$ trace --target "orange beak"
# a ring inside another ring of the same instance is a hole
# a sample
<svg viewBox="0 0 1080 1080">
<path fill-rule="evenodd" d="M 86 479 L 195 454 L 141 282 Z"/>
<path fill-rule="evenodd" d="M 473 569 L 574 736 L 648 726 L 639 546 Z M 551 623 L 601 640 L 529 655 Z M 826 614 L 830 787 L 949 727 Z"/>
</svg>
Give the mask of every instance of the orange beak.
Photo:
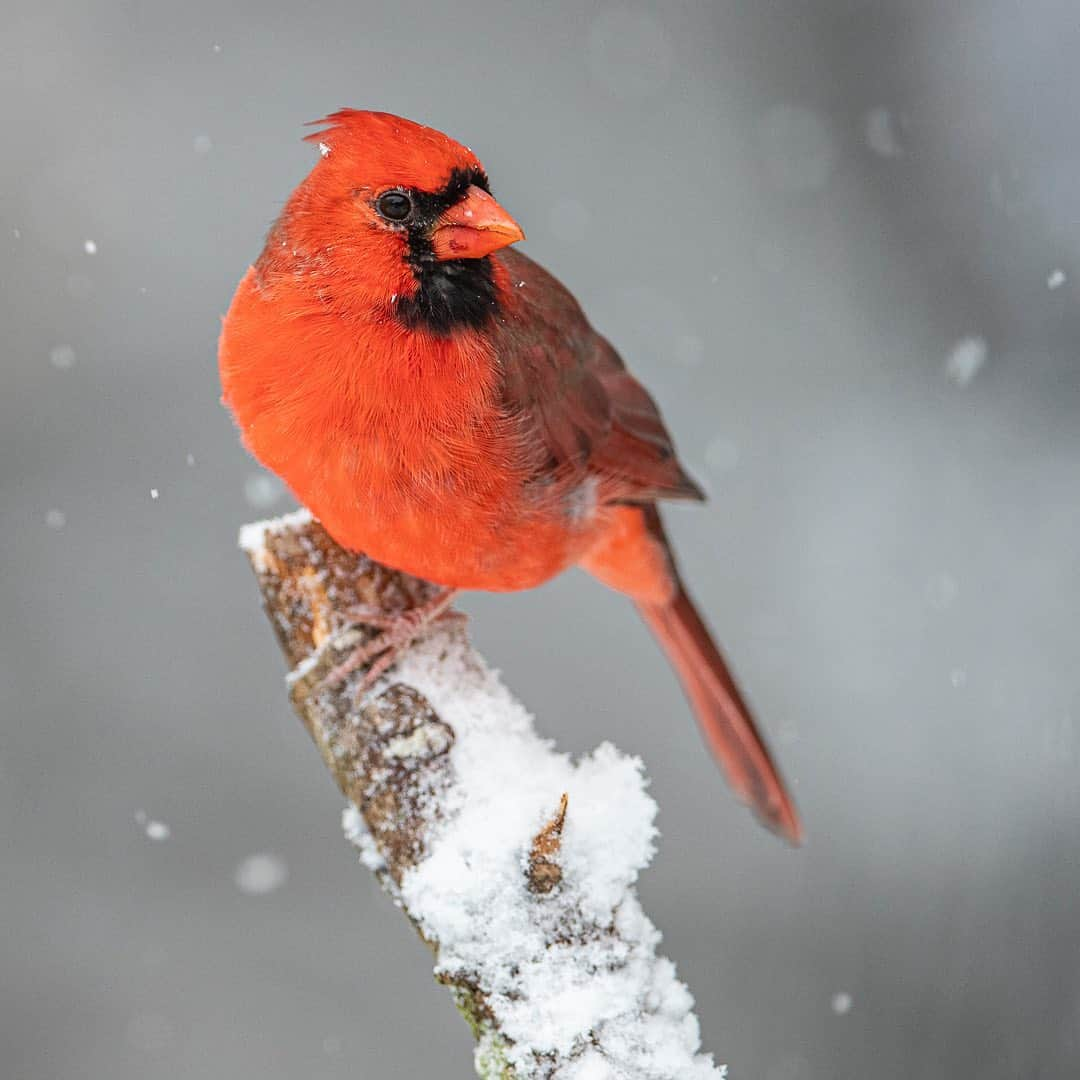
<svg viewBox="0 0 1080 1080">
<path fill-rule="evenodd" d="M 524 234 L 520 227 L 489 193 L 474 185 L 468 188 L 465 198 L 442 214 L 431 236 L 431 242 L 436 258 L 440 261 L 456 259 L 477 259 L 523 239 Z"/>
</svg>

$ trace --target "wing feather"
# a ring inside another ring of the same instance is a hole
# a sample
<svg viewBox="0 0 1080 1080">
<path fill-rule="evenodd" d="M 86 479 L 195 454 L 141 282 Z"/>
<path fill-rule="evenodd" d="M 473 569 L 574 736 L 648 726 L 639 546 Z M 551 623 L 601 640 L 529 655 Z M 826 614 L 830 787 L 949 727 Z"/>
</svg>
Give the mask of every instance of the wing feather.
<svg viewBox="0 0 1080 1080">
<path fill-rule="evenodd" d="M 514 305 L 494 331 L 495 350 L 503 375 L 503 402 L 508 414 L 521 426 L 530 465 L 546 483 L 553 477 L 598 478 L 609 501 L 649 503 L 657 499 L 703 499 L 702 491 L 679 464 L 672 441 L 653 398 L 629 372 L 611 345 L 591 327 L 577 303 L 565 288 L 538 265 L 516 251 L 499 253 L 514 282 Z"/>
</svg>

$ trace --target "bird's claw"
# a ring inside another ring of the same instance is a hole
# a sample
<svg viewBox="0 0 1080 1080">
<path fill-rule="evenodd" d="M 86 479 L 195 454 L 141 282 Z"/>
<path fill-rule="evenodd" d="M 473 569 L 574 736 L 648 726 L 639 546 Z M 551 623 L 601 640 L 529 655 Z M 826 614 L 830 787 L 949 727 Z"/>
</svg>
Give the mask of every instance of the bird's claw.
<svg viewBox="0 0 1080 1080">
<path fill-rule="evenodd" d="M 457 590 L 445 590 L 424 604 L 405 611 L 389 613 L 363 605 L 355 605 L 345 612 L 351 626 L 371 626 L 380 632 L 354 649 L 343 661 L 330 670 L 320 683 L 320 688 L 338 685 L 365 663 L 370 665 L 355 688 L 355 699 L 361 701 L 385 673 L 399 658 L 402 652 L 427 630 L 437 623 L 465 621 L 466 615 L 448 608 Z"/>
</svg>

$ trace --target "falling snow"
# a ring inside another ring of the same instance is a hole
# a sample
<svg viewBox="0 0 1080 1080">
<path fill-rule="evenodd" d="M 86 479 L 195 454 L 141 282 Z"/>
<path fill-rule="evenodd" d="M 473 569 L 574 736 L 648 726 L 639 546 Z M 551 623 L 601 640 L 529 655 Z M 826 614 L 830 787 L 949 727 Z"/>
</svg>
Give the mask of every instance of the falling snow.
<svg viewBox="0 0 1080 1080">
<path fill-rule="evenodd" d="M 50 362 L 55 369 L 62 370 L 67 370 L 74 366 L 76 359 L 76 355 L 72 346 L 67 344 L 59 344 L 50 349 L 49 356 Z"/>
<path fill-rule="evenodd" d="M 95 241 L 90 239 L 84 241 L 83 247 L 84 251 L 87 255 L 94 255 L 98 252 L 98 247 Z"/>
<path fill-rule="evenodd" d="M 150 496 L 152 500 L 158 500 L 160 495 L 159 489 L 155 488 L 150 488 Z"/>
<path fill-rule="evenodd" d="M 831 1000 L 831 1007 L 833 1012 L 837 1015 L 845 1015 L 851 1010 L 853 1003 L 853 998 L 849 993 L 843 992 L 839 992 L 834 994 Z"/>
<path fill-rule="evenodd" d="M 946 362 L 945 371 L 948 378 L 957 386 L 965 387 L 972 381 L 984 365 L 988 354 L 988 346 L 983 338 L 971 335 L 959 341 L 952 350 Z"/>
<path fill-rule="evenodd" d="M 866 143 L 873 152 L 884 158 L 895 158 L 903 155 L 903 146 L 900 139 L 899 130 L 900 124 L 889 110 L 882 106 L 868 111 L 864 118 L 863 130 Z"/>
<path fill-rule="evenodd" d="M 258 853 L 245 858 L 234 870 L 234 881 L 238 889 L 246 895 L 257 896 L 270 894 L 284 885 L 288 878 L 288 868 L 283 859 L 273 853 Z"/>
<path fill-rule="evenodd" d="M 164 822 L 152 818 L 143 810 L 137 810 L 134 816 L 135 821 L 143 830 L 146 836 L 151 840 L 160 842 L 168 839 L 171 835 L 171 827 Z"/>
<path fill-rule="evenodd" d="M 1066 283 L 1067 277 L 1065 273 L 1060 269 L 1055 269 L 1047 276 L 1047 287 L 1052 290 L 1056 290 Z"/>
<path fill-rule="evenodd" d="M 264 510 L 273 506 L 285 493 L 284 485 L 277 477 L 265 472 L 256 472 L 248 475 L 244 482 L 244 497 L 249 506 L 258 510 Z"/>
</svg>

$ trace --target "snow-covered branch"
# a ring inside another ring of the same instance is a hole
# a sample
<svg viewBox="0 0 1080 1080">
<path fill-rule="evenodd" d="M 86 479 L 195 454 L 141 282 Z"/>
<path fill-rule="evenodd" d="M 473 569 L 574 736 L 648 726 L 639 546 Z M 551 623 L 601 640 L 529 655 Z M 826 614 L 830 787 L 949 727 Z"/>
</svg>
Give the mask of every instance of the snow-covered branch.
<svg viewBox="0 0 1080 1080">
<path fill-rule="evenodd" d="M 667 959 L 657 956 L 659 933 L 642 910 L 633 883 L 654 852 L 656 804 L 646 793 L 641 764 L 606 743 L 576 762 L 536 735 L 531 718 L 470 647 L 460 626 L 449 625 L 414 646 L 361 706 L 349 686 L 325 687 L 321 680 L 366 634 L 349 625 L 347 611 L 358 604 L 394 612 L 430 597 L 433 587 L 339 548 L 310 516 L 301 513 L 245 528 L 240 540 L 256 572 L 268 614 L 288 660 L 291 700 L 350 805 L 344 815 L 346 834 L 434 951 L 436 977 L 448 987 L 477 1037 L 475 1064 L 480 1077 L 579 1080 L 703 1080 L 725 1074 L 700 1049 L 692 998 Z"/>
</svg>

